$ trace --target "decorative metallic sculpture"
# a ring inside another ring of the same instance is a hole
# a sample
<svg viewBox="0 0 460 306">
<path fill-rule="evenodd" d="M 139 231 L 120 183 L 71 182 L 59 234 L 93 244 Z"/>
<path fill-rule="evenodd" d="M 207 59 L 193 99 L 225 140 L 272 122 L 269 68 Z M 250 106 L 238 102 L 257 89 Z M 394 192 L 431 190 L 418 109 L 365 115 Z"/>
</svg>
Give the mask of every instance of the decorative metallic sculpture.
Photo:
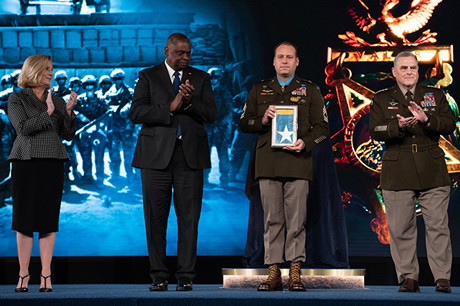
<svg viewBox="0 0 460 306">
<path fill-rule="evenodd" d="M 399 0 L 380 0 L 382 8 L 380 16 L 376 18 L 371 15 L 371 9 L 365 4 L 363 0 L 354 0 L 355 4 L 348 9 L 348 11 L 355 21 L 358 27 L 365 32 L 375 35 L 379 42 L 372 44 L 357 36 L 353 32 L 349 31 L 339 36 L 344 42 L 354 47 L 369 46 L 396 46 L 400 45 L 409 46 L 415 46 L 428 43 L 435 43 L 437 33 L 433 33 L 427 30 L 414 42 L 410 42 L 406 37 L 407 34 L 413 33 L 423 28 L 428 22 L 432 15 L 434 8 L 443 0 L 413 0 L 410 9 L 404 14 L 398 17 L 393 16 L 392 11 L 399 3 Z"/>
</svg>

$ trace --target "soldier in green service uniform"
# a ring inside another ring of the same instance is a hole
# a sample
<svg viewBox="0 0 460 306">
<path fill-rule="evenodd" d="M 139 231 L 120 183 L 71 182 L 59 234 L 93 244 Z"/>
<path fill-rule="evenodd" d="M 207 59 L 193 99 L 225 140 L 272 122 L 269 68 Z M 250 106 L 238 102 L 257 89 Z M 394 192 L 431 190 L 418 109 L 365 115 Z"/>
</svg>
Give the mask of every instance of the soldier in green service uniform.
<svg viewBox="0 0 460 306">
<path fill-rule="evenodd" d="M 291 263 L 289 276 L 289 291 L 305 291 L 305 287 L 302 283 L 300 277 L 301 264 L 306 260 L 305 247 L 306 232 L 305 227 L 307 213 L 306 206 L 309 189 L 309 183 L 312 179 L 312 149 L 319 143 L 328 137 L 329 130 L 327 115 L 322 96 L 317 86 L 295 75 L 296 68 L 300 64 L 296 46 L 290 42 L 282 42 L 275 47 L 275 54 L 273 62 L 276 73 L 276 77 L 256 83 L 249 94 L 242 114 L 239 125 L 242 132 L 259 134 L 256 152 L 255 175 L 259 181 L 261 197 L 264 213 L 264 232 L 265 264 L 269 265 L 269 275 L 267 280 L 258 286 L 258 291 L 271 291 L 282 290 L 282 283 L 280 269 L 280 264 L 286 261 Z M 292 145 L 281 148 L 271 148 L 271 126 L 272 120 L 275 116 L 276 106 L 298 105 L 298 122 L 297 141 Z"/>
<path fill-rule="evenodd" d="M 397 83 L 395 86 L 376 93 L 370 108 L 370 118 L 369 133 L 375 140 L 385 141 L 386 149 L 382 158 L 381 184 L 390 234 L 390 248 L 398 279 L 401 284 L 399 292 L 420 292 L 418 283 L 419 269 L 416 252 L 417 232 L 415 207 L 418 199 L 424 218 L 426 234 L 426 245 L 428 260 L 436 285 L 436 291 L 451 293 L 450 281 L 452 254 L 447 212 L 450 195 L 450 182 L 443 151 L 438 145 L 440 135 L 453 133 L 456 121 L 450 109 L 444 93 L 441 89 L 418 84 L 418 61 L 413 53 L 407 51 L 397 54 L 392 71 Z"/>
</svg>

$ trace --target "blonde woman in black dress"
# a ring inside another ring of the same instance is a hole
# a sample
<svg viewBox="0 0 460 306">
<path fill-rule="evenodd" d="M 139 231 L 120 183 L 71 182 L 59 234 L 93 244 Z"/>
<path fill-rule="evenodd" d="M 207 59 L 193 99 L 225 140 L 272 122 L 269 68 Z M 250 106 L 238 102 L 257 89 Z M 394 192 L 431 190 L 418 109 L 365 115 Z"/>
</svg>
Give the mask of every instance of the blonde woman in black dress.
<svg viewBox="0 0 460 306">
<path fill-rule="evenodd" d="M 64 162 L 69 159 L 61 139 L 70 140 L 74 137 L 76 130 L 76 124 L 75 115 L 72 110 L 76 103 L 76 93 L 72 92 L 67 105 L 61 97 L 52 95 L 51 82 L 53 75 L 53 67 L 51 57 L 46 55 L 32 55 L 25 60 L 17 84 L 24 89 L 19 92 L 10 94 L 8 101 L 8 117 L 16 132 L 17 136 L 14 142 L 9 159 L 12 163 L 12 180 L 13 216 L 12 229 L 17 231 L 18 258 L 20 267 L 18 284 L 15 292 L 28 292 L 29 274 L 29 266 L 33 242 L 33 232 L 39 232 L 39 245 L 41 264 L 42 268 L 40 278 L 40 292 L 52 292 L 51 279 L 51 263 L 55 240 L 55 234 L 58 230 L 59 216 L 62 195 L 64 175 Z"/>
</svg>

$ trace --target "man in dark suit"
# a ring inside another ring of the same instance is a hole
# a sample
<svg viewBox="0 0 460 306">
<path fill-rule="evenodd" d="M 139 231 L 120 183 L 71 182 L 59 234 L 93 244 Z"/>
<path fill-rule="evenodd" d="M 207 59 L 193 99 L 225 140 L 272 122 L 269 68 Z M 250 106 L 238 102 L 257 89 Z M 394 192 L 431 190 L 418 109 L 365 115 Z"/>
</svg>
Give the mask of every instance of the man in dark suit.
<svg viewBox="0 0 460 306">
<path fill-rule="evenodd" d="M 321 94 L 317 86 L 310 82 L 295 75 L 299 60 L 296 46 L 289 42 L 282 42 L 276 46 L 273 63 L 276 73 L 276 77 L 256 83 L 248 96 L 239 124 L 241 131 L 248 133 L 257 133 L 258 137 L 255 161 L 255 178 L 259 180 L 260 192 L 264 214 L 264 234 L 265 264 L 269 265 L 269 275 L 267 280 L 258 286 L 258 291 L 273 291 L 282 290 L 282 283 L 280 265 L 285 260 L 291 263 L 289 275 L 289 291 L 306 291 L 305 287 L 301 281 L 300 274 L 301 265 L 306 259 L 305 247 L 306 237 L 305 225 L 307 214 L 307 199 L 309 191 L 309 183 L 312 179 L 312 149 L 326 138 L 329 132 L 327 114 Z M 275 148 L 271 147 L 272 135 L 272 121 L 275 117 L 276 106 L 295 106 L 298 110 L 298 140 L 292 145 L 288 145 L 281 148 Z"/>
<path fill-rule="evenodd" d="M 195 276 L 195 271 L 198 225 L 201 210 L 203 187 L 203 169 L 211 168 L 208 140 L 204 124 L 214 122 L 218 114 L 209 75 L 205 72 L 189 66 L 191 55 L 191 43 L 185 35 L 176 32 L 168 38 L 164 52 L 166 56 L 165 62 L 157 66 L 140 71 L 139 78 L 134 94 L 129 117 L 135 124 L 142 123 L 132 165 L 141 169 L 144 209 L 150 266 L 150 274 L 154 283 L 150 286 L 150 291 L 167 291 L 169 273 L 166 263 L 166 231 L 171 202 L 172 187 L 174 190 L 174 206 L 178 222 L 177 268 L 175 276 L 178 281 L 176 290 L 183 291 L 192 290 L 192 280 Z"/>
<path fill-rule="evenodd" d="M 450 195 L 450 182 L 443 151 L 438 145 L 440 135 L 452 133 L 455 129 L 456 121 L 451 111 L 443 91 L 437 88 L 418 84 L 418 62 L 415 55 L 408 51 L 397 54 L 392 71 L 398 85 L 376 93 L 371 106 L 369 131 L 374 140 L 385 141 L 386 149 L 382 157 L 382 167 L 380 180 L 389 228 L 391 255 L 395 265 L 398 280 L 401 284 L 399 292 L 419 292 L 418 278 L 419 274 L 416 247 L 417 240 L 416 205 L 417 200 L 422 211 L 426 230 L 426 245 L 428 261 L 436 283 L 436 291 L 451 293 L 450 281 L 452 254 L 447 212 Z"/>
</svg>

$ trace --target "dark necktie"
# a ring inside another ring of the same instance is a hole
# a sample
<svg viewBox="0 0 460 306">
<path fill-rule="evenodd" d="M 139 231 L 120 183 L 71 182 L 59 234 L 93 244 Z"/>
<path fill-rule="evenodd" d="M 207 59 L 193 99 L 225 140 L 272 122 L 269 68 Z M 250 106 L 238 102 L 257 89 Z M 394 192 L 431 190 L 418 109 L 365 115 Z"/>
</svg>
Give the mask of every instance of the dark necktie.
<svg viewBox="0 0 460 306">
<path fill-rule="evenodd" d="M 179 91 L 179 87 L 180 81 L 179 75 L 180 75 L 178 71 L 175 71 L 174 73 L 173 88 L 176 94 L 177 95 Z"/>
<path fill-rule="evenodd" d="M 179 91 L 179 83 L 180 85 L 179 72 L 177 71 L 174 72 L 173 88 L 176 94 L 177 95 Z M 176 134 L 176 138 L 181 138 L 181 128 L 179 123 L 178 121 L 178 125 Z"/>
<path fill-rule="evenodd" d="M 411 91 L 407 91 L 405 95 L 406 96 L 406 100 L 409 102 L 411 102 L 413 100 L 413 96 Z"/>
</svg>

